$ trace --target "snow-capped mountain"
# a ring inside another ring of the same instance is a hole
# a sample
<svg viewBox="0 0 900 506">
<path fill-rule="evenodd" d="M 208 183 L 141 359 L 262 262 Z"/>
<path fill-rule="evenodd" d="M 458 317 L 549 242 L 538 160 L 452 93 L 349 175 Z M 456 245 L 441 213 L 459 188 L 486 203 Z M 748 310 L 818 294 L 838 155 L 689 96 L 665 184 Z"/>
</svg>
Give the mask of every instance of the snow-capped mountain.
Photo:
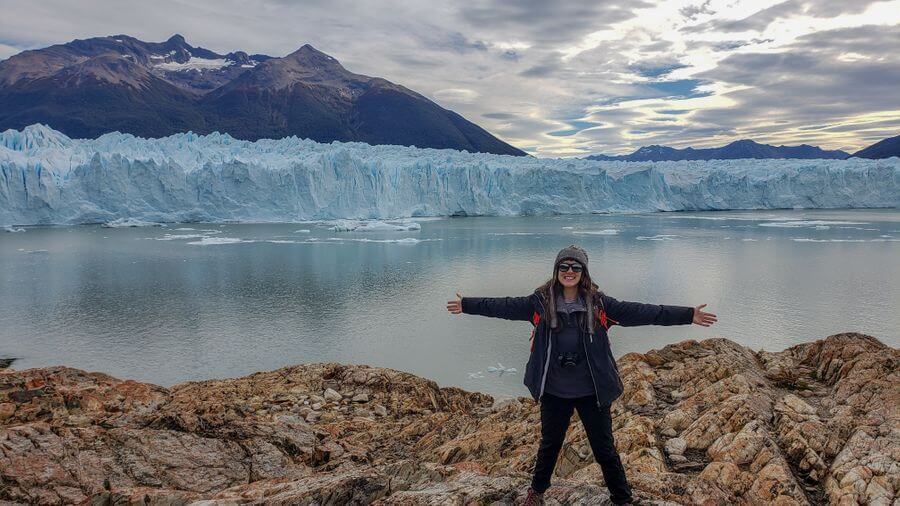
<svg viewBox="0 0 900 506">
<path fill-rule="evenodd" d="M 19 129 L 34 123 L 44 123 L 74 138 L 92 138 L 115 130 L 145 137 L 160 137 L 186 131 L 201 133 L 220 131 L 241 139 L 278 138 L 295 135 L 323 142 L 337 141 L 360 141 L 376 144 L 398 144 L 519 155 L 525 154 L 457 114 L 400 85 L 347 71 L 332 57 L 307 45 L 282 58 L 239 52 L 221 54 L 188 44 L 180 34 L 160 43 L 146 42 L 124 35 L 86 39 L 20 53 L 0 63 L 0 129 Z"/>
<path fill-rule="evenodd" d="M 824 150 L 818 147 L 808 145 L 788 146 L 776 146 L 758 143 L 747 139 L 733 142 L 727 145 L 716 148 L 708 148 L 696 149 L 691 147 L 680 149 L 666 146 L 654 145 L 642 147 L 630 154 L 620 156 L 592 155 L 585 158 L 593 160 L 616 161 L 662 161 L 732 159 L 846 159 L 850 154 L 840 150 Z"/>
<path fill-rule="evenodd" d="M 343 218 L 385 219 L 416 216 L 457 215 L 506 215 L 786 208 L 900 207 L 900 159 L 874 160 L 735 160 L 630 163 L 518 157 L 357 143 L 318 143 L 293 137 L 276 140 L 242 141 L 225 134 L 178 134 L 159 139 L 144 139 L 114 132 L 91 140 L 75 140 L 43 125 L 32 125 L 20 131 L 10 130 L 0 133 L 0 225 L 95 223 L 123 219 L 150 221 L 289 221 Z"/>
</svg>

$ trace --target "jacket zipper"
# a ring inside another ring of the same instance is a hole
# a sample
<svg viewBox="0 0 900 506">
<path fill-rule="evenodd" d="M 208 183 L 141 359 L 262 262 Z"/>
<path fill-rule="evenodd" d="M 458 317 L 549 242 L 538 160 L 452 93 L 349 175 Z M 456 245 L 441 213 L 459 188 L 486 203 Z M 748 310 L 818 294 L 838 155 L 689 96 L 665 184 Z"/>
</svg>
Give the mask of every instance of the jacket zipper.
<svg viewBox="0 0 900 506">
<path fill-rule="evenodd" d="M 586 360 L 592 380 L 592 384 L 594 388 L 595 392 L 595 397 L 598 408 L 600 408 L 599 393 L 596 383 L 593 371 L 591 364 L 591 360 L 587 344 L 582 338 L 583 347 L 585 351 Z"/>
<path fill-rule="evenodd" d="M 591 359 L 587 344 L 582 338 L 583 347 L 585 351 L 585 356 L 586 360 L 592 380 L 592 384 L 594 388 L 595 392 L 595 397 L 598 408 L 601 407 L 599 399 L 599 390 L 597 386 L 593 371 L 591 364 Z M 585 316 L 588 318 L 593 318 L 593 314 L 590 314 Z M 590 335 L 591 343 L 593 343 L 592 336 L 592 332 Z M 602 299 L 600 303 L 602 311 L 603 309 Z"/>
<path fill-rule="evenodd" d="M 541 385 L 538 400 L 539 403 L 543 395 L 545 386 L 548 369 L 549 369 L 551 348 L 552 342 L 552 329 L 549 329 L 548 344 L 546 353 L 547 355 L 541 380 Z M 541 295 L 538 295 L 540 304 L 544 313 L 544 321 L 547 317 L 547 310 L 543 303 L 543 299 Z"/>
</svg>

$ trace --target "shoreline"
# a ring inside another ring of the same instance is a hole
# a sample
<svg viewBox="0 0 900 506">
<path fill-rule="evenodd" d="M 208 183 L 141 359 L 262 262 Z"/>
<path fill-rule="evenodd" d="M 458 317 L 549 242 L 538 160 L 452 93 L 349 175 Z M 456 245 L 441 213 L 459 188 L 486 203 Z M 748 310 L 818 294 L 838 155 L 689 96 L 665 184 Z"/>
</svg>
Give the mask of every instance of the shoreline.
<svg viewBox="0 0 900 506">
<path fill-rule="evenodd" d="M 427 221 L 452 220 L 466 218 L 544 218 L 567 217 L 606 216 L 616 217 L 621 216 L 645 216 L 708 213 L 714 214 L 723 213 L 798 212 L 877 211 L 900 211 L 899 207 L 881 206 L 857 206 L 853 207 L 814 207 L 808 208 L 792 207 L 740 208 L 716 209 L 684 209 L 645 211 L 597 211 L 586 213 L 552 213 L 532 215 L 493 215 L 489 214 L 455 215 L 400 216 L 389 218 L 328 218 L 290 221 L 228 220 L 206 221 L 156 221 L 130 216 L 118 217 L 103 221 L 64 223 L 12 224 L 0 225 L 4 232 L 12 233 L 15 226 L 34 229 L 60 227 L 87 227 L 98 226 L 106 228 L 125 228 L 166 227 L 180 225 L 305 225 L 327 223 L 340 221 L 381 222 L 406 221 Z M 132 220 L 145 223 L 141 225 L 107 226 L 113 220 Z"/>
<path fill-rule="evenodd" d="M 232 379 L 189 381 L 169 388 L 63 367 L 0 371 L 0 468 L 16 470 L 0 493 L 0 499 L 48 504 L 98 499 L 136 504 L 146 498 L 171 504 L 253 502 L 374 502 L 380 504 L 421 504 L 465 500 L 510 504 L 525 492 L 538 436 L 537 407 L 529 397 L 497 399 L 390 369 L 329 363 L 297 365 Z M 845 333 L 775 352 L 755 351 L 723 338 L 684 341 L 644 353 L 627 353 L 617 361 L 627 391 L 612 407 L 616 442 L 637 497 L 650 501 L 703 502 L 780 501 L 784 504 L 892 500 L 897 493 L 888 477 L 900 470 L 900 372 L 900 351 L 862 334 Z M 548 500 L 572 503 L 595 501 L 607 492 L 577 422 L 562 452 Z"/>
</svg>

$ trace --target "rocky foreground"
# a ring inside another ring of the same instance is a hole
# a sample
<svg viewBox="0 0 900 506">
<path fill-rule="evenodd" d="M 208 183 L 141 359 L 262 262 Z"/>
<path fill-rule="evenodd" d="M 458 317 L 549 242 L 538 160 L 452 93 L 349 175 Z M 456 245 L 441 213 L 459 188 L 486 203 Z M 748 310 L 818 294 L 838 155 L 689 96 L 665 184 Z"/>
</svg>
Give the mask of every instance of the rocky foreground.
<svg viewBox="0 0 900 506">
<path fill-rule="evenodd" d="M 510 504 L 522 499 L 539 439 L 539 411 L 529 398 L 496 401 L 488 395 L 438 387 L 434 382 L 389 369 L 333 364 L 309 364 L 227 380 L 192 382 L 166 388 L 63 367 L 0 372 L 0 500 L 44 504 L 349 504 Z M 643 354 L 627 354 L 618 363 L 627 391 L 614 406 L 615 440 L 637 496 L 652 504 L 899 504 L 900 493 L 900 351 L 862 334 L 841 334 L 779 352 L 756 352 L 725 339 L 687 341 Z M 608 497 L 580 424 L 574 422 L 547 497 L 548 504 L 605 504 Z"/>
</svg>

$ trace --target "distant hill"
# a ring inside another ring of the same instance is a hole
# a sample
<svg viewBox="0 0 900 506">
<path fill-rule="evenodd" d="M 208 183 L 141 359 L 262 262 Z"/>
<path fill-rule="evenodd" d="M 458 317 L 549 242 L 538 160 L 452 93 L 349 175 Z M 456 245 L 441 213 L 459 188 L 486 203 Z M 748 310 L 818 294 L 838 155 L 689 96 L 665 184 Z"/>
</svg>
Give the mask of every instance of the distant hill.
<svg viewBox="0 0 900 506">
<path fill-rule="evenodd" d="M 761 144 L 751 140 L 738 140 L 722 147 L 697 149 L 691 148 L 679 149 L 665 146 L 655 145 L 643 147 L 628 155 L 615 156 L 599 155 L 590 155 L 585 159 L 607 161 L 668 161 L 691 160 L 733 159 L 763 159 L 780 158 L 803 159 L 840 159 L 847 158 L 850 154 L 839 150 L 823 150 L 817 147 L 808 145 L 790 146 L 776 146 Z"/>
<path fill-rule="evenodd" d="M 874 159 L 887 158 L 895 156 L 900 157 L 900 134 L 898 136 L 887 138 L 878 142 L 855 153 L 851 156 L 857 157 Z"/>
<path fill-rule="evenodd" d="M 160 43 L 146 42 L 124 35 L 78 40 L 37 50 L 25 51 L 0 62 L 0 129 L 18 129 L 41 122 L 74 138 L 92 138 L 115 130 L 145 137 L 160 137 L 189 130 L 202 134 L 220 131 L 241 139 L 280 138 L 294 135 L 322 142 L 341 141 L 360 141 L 372 144 L 393 144 L 517 155 L 527 154 L 499 139 L 451 110 L 444 109 L 420 94 L 381 78 L 354 74 L 330 56 L 307 45 L 282 58 L 239 52 L 221 54 L 188 44 L 180 34 Z"/>
</svg>

